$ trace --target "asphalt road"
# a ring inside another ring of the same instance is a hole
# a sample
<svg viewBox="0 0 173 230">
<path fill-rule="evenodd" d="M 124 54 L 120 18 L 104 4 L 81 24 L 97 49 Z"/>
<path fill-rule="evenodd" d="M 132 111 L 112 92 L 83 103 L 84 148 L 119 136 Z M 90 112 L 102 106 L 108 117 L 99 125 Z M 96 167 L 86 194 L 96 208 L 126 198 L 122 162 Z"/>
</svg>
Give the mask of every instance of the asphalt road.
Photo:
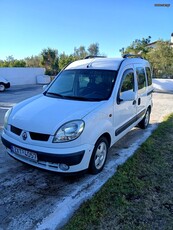
<svg viewBox="0 0 173 230">
<path fill-rule="evenodd" d="M 93 176 L 88 174 L 72 177 L 63 177 L 55 173 L 45 171 L 28 166 L 17 161 L 7 155 L 4 147 L 0 142 L 0 230 L 9 230 L 42 229 L 57 229 L 64 224 L 83 201 L 91 197 L 116 171 L 117 166 L 125 161 L 128 157 L 132 155 L 139 146 L 152 132 L 162 120 L 164 116 L 173 112 L 173 94 L 154 93 L 153 96 L 154 105 L 151 117 L 151 124 L 147 130 L 141 130 L 136 128 L 131 131 L 110 149 L 106 167 L 99 175 Z M 42 91 L 42 86 L 24 86 L 20 87 L 13 87 L 7 91 L 0 94 L 0 130 L 2 127 L 3 121 L 3 117 L 8 108 L 14 104 L 26 98 L 39 93 Z"/>
</svg>

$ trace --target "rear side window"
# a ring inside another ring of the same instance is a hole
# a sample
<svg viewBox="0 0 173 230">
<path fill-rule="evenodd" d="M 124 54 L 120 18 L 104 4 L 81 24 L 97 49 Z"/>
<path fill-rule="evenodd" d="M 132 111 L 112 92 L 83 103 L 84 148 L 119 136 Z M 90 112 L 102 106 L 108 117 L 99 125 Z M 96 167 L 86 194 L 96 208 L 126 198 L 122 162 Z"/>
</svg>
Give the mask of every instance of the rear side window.
<svg viewBox="0 0 173 230">
<path fill-rule="evenodd" d="M 137 67 L 136 70 L 138 85 L 138 90 L 143 89 L 146 87 L 146 81 L 145 72 L 143 67 Z"/>
<path fill-rule="evenodd" d="M 146 72 L 148 84 L 149 85 L 147 86 L 152 85 L 152 78 L 151 71 L 149 67 L 146 67 Z"/>
</svg>

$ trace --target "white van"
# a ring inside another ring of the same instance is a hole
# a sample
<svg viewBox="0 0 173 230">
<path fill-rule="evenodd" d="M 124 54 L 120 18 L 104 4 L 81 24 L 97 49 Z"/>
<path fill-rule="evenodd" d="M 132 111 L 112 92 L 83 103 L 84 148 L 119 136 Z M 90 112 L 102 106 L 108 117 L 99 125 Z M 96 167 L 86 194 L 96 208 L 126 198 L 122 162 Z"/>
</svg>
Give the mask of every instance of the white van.
<svg viewBox="0 0 173 230">
<path fill-rule="evenodd" d="M 72 173 L 82 171 L 88 169 L 91 173 L 96 174 L 102 170 L 106 161 L 109 148 L 135 126 L 138 126 L 144 129 L 148 126 L 152 105 L 152 78 L 149 62 L 141 58 L 124 56 L 123 58 L 115 58 L 89 57 L 83 60 L 76 61 L 68 65 L 41 94 L 26 100 L 18 104 L 6 113 L 4 127 L 1 139 L 6 148 L 8 153 L 13 157 L 18 160 L 40 168 L 63 173 Z"/>
</svg>

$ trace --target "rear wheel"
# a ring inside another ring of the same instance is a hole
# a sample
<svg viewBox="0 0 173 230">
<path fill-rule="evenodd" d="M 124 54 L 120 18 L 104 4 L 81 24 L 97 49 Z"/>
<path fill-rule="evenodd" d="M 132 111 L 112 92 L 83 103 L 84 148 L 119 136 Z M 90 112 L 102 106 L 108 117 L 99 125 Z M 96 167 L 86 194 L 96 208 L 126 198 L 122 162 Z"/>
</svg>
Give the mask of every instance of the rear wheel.
<svg viewBox="0 0 173 230">
<path fill-rule="evenodd" d="M 138 126 L 142 129 L 146 129 L 148 127 L 150 119 L 150 109 L 148 108 L 144 117 L 139 123 Z"/>
<path fill-rule="evenodd" d="M 90 164 L 89 169 L 92 174 L 96 174 L 100 172 L 103 168 L 105 164 L 107 156 L 109 145 L 107 139 L 104 137 L 100 137 L 102 138 L 99 138 L 95 145 L 95 148 L 94 148 L 90 162 Z"/>
<path fill-rule="evenodd" d="M 0 83 L 0 92 L 3 92 L 5 89 L 5 85 L 2 83 Z"/>
</svg>

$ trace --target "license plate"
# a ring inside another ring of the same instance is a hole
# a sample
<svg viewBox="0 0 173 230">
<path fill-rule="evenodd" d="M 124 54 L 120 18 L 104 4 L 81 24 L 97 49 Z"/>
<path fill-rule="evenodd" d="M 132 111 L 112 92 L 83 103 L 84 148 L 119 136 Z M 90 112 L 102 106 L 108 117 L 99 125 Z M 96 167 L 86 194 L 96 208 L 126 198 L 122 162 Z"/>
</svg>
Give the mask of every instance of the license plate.
<svg viewBox="0 0 173 230">
<path fill-rule="evenodd" d="M 33 152 L 19 148 L 15 146 L 11 146 L 11 151 L 16 154 L 23 156 L 30 159 L 34 161 L 37 161 L 37 154 Z"/>
</svg>

